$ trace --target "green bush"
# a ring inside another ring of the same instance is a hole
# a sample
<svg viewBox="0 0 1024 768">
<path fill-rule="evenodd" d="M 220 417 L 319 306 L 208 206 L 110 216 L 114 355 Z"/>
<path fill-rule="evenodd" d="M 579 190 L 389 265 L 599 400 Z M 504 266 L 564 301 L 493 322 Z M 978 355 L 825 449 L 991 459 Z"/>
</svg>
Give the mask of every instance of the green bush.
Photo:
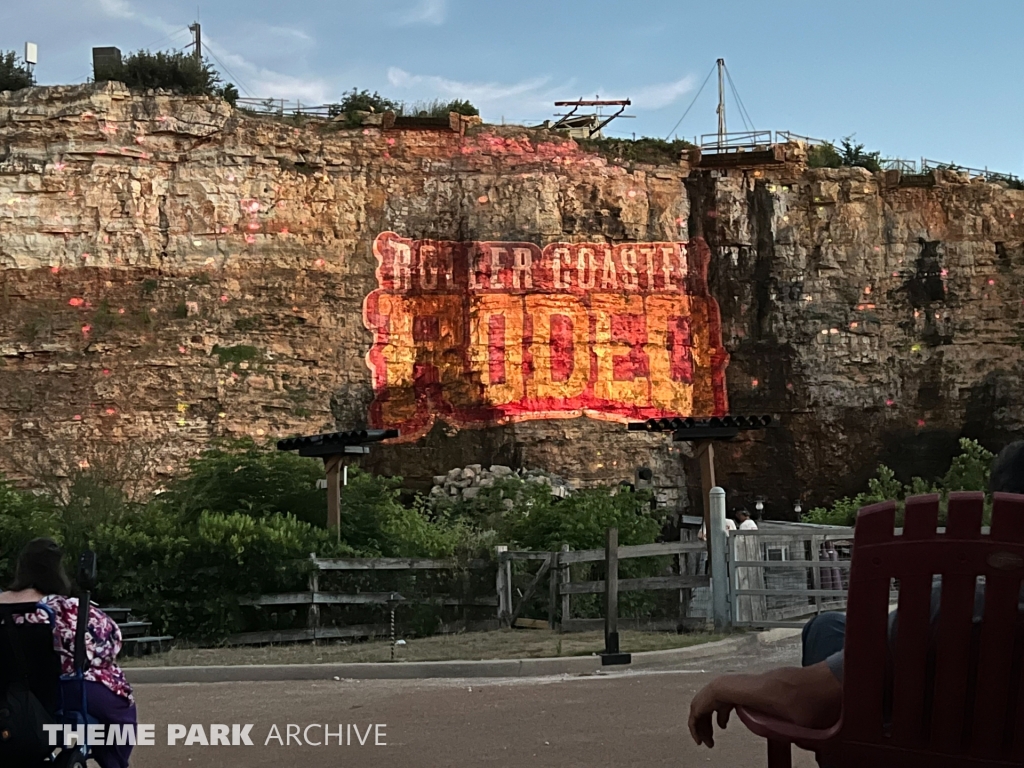
<svg viewBox="0 0 1024 768">
<path fill-rule="evenodd" d="M 452 111 L 467 116 L 479 116 L 479 111 L 469 100 L 456 100 L 449 101 L 435 100 L 423 102 L 415 102 L 411 104 L 400 104 L 397 111 L 401 114 L 411 116 L 419 116 L 447 118 Z"/>
<path fill-rule="evenodd" d="M 291 514 L 300 520 L 321 527 L 326 526 L 326 494 L 315 486 L 324 473 L 322 462 L 290 453 L 266 449 L 249 440 L 220 442 L 190 462 L 188 471 L 169 483 L 166 491 L 158 497 L 159 504 L 188 520 L 197 520 L 204 511 L 222 514 L 240 513 L 259 518 L 277 514 Z"/>
<path fill-rule="evenodd" d="M 635 140 L 610 138 L 594 139 L 582 139 L 577 141 L 581 148 L 601 155 L 609 159 L 621 162 L 636 162 L 650 164 L 678 164 L 682 155 L 685 151 L 694 147 L 692 143 L 679 139 L 671 141 L 649 137 L 643 137 Z"/>
<path fill-rule="evenodd" d="M 841 140 L 839 149 L 829 142 L 811 147 L 808 151 L 808 166 L 814 168 L 862 167 L 872 172 L 877 172 L 881 170 L 879 152 L 866 152 L 863 144 L 854 144 L 850 135 Z"/>
<path fill-rule="evenodd" d="M 0 91 L 14 91 L 33 86 L 35 82 L 32 72 L 24 62 L 20 62 L 14 51 L 0 51 Z"/>
<path fill-rule="evenodd" d="M 96 81 L 119 81 L 131 89 L 142 90 L 159 88 L 187 95 L 218 95 L 229 100 L 229 95 L 238 98 L 233 86 L 220 88 L 220 76 L 207 61 L 197 59 L 191 54 L 179 52 L 168 53 L 160 51 L 153 53 L 142 50 L 127 55 L 119 64 L 112 63 L 94 73 Z"/>
<path fill-rule="evenodd" d="M 169 513 L 162 505 L 149 505 L 130 520 L 98 526 L 93 533 L 91 545 L 98 555 L 100 583 L 99 592 L 105 601 L 132 606 L 153 621 L 155 631 L 193 639 L 214 640 L 243 629 L 239 597 L 302 589 L 311 566 L 307 558 L 311 552 L 326 556 L 351 553 L 345 548 L 332 543 L 328 533 L 286 515 L 276 514 L 261 518 L 241 513 L 228 514 L 204 512 L 193 522 Z"/>
<path fill-rule="evenodd" d="M 990 468 L 994 455 L 974 440 L 963 438 L 959 440 L 960 452 L 952 461 L 949 469 L 940 481 L 930 482 L 918 477 L 912 478 L 910 484 L 904 485 L 897 480 L 893 471 L 884 465 L 879 465 L 875 477 L 869 480 L 867 492 L 837 500 L 831 507 L 817 507 L 802 516 L 801 521 L 811 523 L 848 526 L 853 525 L 860 507 L 887 500 L 897 501 L 898 519 L 901 525 L 903 501 L 909 496 L 936 493 L 942 496 L 942 515 L 944 515 L 945 499 L 951 491 L 987 491 Z"/>
<path fill-rule="evenodd" d="M 479 110 L 468 100 L 455 99 L 450 101 L 435 100 L 408 104 L 385 97 L 374 91 L 353 89 L 343 94 L 340 102 L 328 106 L 329 117 L 347 116 L 346 124 L 353 127 L 361 124 L 360 112 L 371 112 L 380 113 L 392 111 L 399 115 L 438 117 L 447 117 L 451 111 L 464 115 L 471 116 L 479 115 Z"/>
</svg>

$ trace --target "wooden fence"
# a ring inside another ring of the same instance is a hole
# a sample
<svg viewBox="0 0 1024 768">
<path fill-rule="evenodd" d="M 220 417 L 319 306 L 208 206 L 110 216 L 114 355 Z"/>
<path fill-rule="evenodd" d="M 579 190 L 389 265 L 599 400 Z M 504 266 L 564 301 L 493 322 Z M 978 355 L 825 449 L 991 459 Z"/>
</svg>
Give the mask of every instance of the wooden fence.
<svg viewBox="0 0 1024 768">
<path fill-rule="evenodd" d="M 564 631 L 578 631 L 602 628 L 604 619 L 572 619 L 572 595 L 604 594 L 605 580 L 572 581 L 570 565 L 606 561 L 606 549 L 570 550 L 566 545 L 561 551 L 549 552 L 527 551 L 510 551 L 505 547 L 497 547 L 498 564 L 496 582 L 498 617 L 502 626 L 522 626 L 521 613 L 546 579 L 548 592 L 548 627 Z M 707 575 L 689 573 L 683 559 L 688 554 L 698 554 L 707 550 L 703 542 L 681 541 L 617 547 L 618 560 L 651 557 L 677 556 L 677 565 L 672 575 L 618 579 L 618 592 L 664 590 L 673 590 L 679 593 L 679 617 L 657 621 L 632 621 L 637 628 L 675 630 L 681 625 L 704 624 L 704 620 L 693 620 L 686 616 L 690 590 L 710 585 Z M 540 561 L 540 566 L 516 604 L 513 593 L 512 565 L 513 561 Z M 629 627 L 632 622 L 619 620 L 622 627 Z"/>
<path fill-rule="evenodd" d="M 338 626 L 324 626 L 322 622 L 321 606 L 387 606 L 396 592 L 361 592 L 347 593 L 320 590 L 320 575 L 325 572 L 432 571 L 441 570 L 468 571 L 493 569 L 494 564 L 485 560 L 474 560 L 464 564 L 451 560 L 417 558 L 317 558 L 312 559 L 314 570 L 310 576 L 307 591 L 267 595 L 239 600 L 241 605 L 267 607 L 307 606 L 307 626 L 303 628 L 240 633 L 228 638 L 228 644 L 239 645 L 336 639 L 353 639 L 389 635 L 390 628 L 387 623 Z M 399 605 L 428 605 L 450 607 L 497 607 L 497 596 L 487 595 L 474 598 L 431 595 L 425 596 L 403 595 Z M 472 629 L 496 628 L 499 622 L 477 622 Z"/>
<path fill-rule="evenodd" d="M 603 618 L 572 618 L 572 596 L 603 594 L 605 580 L 572 581 L 570 565 L 604 562 L 606 549 L 570 550 L 566 547 L 557 552 L 511 551 L 498 546 L 496 561 L 478 560 L 462 563 L 452 560 L 417 558 L 310 558 L 314 568 L 305 591 L 266 595 L 239 600 L 241 605 L 273 609 L 279 607 L 288 610 L 306 608 L 306 627 L 240 633 L 229 637 L 228 644 L 237 645 L 363 638 L 389 635 L 389 623 L 339 625 L 325 622 L 322 609 L 334 606 L 388 606 L 395 593 L 391 591 L 340 592 L 321 589 L 321 575 L 332 572 L 406 572 L 446 570 L 456 573 L 496 571 L 495 593 L 469 596 L 403 594 L 399 606 L 424 605 L 441 607 L 493 609 L 494 620 L 462 621 L 460 629 L 481 630 L 505 627 L 534 627 L 541 625 L 566 631 L 601 629 Z M 669 575 L 619 579 L 619 592 L 669 590 L 679 592 L 679 616 L 656 620 L 620 619 L 620 627 L 656 630 L 676 630 L 681 626 L 702 628 L 707 621 L 686 616 L 692 589 L 709 586 L 708 576 L 692 572 L 697 569 L 685 562 L 687 556 L 696 558 L 707 549 L 703 542 L 681 541 L 675 542 L 617 547 L 619 560 L 669 556 L 677 558 L 675 572 Z M 516 601 L 514 593 L 512 565 L 514 561 L 539 562 L 539 566 Z M 548 591 L 547 621 L 529 620 L 521 615 L 541 587 Z"/>
</svg>

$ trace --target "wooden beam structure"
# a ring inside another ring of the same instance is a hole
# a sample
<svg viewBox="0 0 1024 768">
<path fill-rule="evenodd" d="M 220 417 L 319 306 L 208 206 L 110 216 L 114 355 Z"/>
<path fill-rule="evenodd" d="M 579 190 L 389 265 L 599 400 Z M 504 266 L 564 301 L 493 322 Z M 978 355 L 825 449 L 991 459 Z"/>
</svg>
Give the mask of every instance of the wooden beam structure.
<svg viewBox="0 0 1024 768">
<path fill-rule="evenodd" d="M 299 456 L 321 458 L 325 465 L 328 499 L 328 529 L 335 531 L 340 538 L 342 476 L 345 470 L 345 460 L 347 456 L 369 454 L 369 444 L 399 437 L 399 431 L 394 429 L 386 430 L 354 430 L 282 439 L 277 442 L 277 449 L 283 451 L 297 451 Z"/>
</svg>

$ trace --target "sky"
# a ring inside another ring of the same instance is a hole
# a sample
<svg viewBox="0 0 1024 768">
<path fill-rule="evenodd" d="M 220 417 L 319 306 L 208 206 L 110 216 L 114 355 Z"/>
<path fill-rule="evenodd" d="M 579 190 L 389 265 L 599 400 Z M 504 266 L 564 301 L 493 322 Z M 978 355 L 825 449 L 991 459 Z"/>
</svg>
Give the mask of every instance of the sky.
<svg viewBox="0 0 1024 768">
<path fill-rule="evenodd" d="M 887 157 L 933 160 L 1024 175 L 1024 0 L 895 0 L 758 2 L 662 0 L 520 0 L 506 4 L 485 0 L 215 0 L 64 0 L 0 1 L 0 50 L 23 51 L 26 39 L 39 44 L 39 84 L 84 82 L 91 74 L 91 47 L 116 44 L 122 51 L 180 49 L 192 40 L 186 27 L 198 18 L 212 64 L 246 96 L 282 98 L 310 105 L 336 101 L 350 88 L 368 89 L 405 102 L 460 98 L 473 101 L 488 122 L 538 123 L 557 114 L 553 101 L 579 98 L 632 99 L 631 118 L 614 121 L 606 135 L 667 137 L 689 106 L 694 105 L 675 132 L 684 139 L 716 131 L 716 77 L 697 93 L 719 57 L 724 58 L 746 112 L 757 130 L 784 130 L 831 141 L 848 136 Z M 746 130 L 739 106 L 727 86 L 726 112 L 729 131 Z"/>
</svg>

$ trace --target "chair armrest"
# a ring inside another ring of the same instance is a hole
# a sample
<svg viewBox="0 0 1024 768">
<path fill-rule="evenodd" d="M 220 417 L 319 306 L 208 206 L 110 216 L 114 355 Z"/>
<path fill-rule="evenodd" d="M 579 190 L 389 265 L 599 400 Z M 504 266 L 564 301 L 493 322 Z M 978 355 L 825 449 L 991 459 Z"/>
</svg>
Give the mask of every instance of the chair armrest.
<svg viewBox="0 0 1024 768">
<path fill-rule="evenodd" d="M 832 726 L 826 729 L 815 729 L 803 727 L 748 708 L 736 707 L 736 713 L 750 731 L 764 738 L 792 743 L 815 752 L 837 736 L 842 726 L 842 717 Z"/>
</svg>

